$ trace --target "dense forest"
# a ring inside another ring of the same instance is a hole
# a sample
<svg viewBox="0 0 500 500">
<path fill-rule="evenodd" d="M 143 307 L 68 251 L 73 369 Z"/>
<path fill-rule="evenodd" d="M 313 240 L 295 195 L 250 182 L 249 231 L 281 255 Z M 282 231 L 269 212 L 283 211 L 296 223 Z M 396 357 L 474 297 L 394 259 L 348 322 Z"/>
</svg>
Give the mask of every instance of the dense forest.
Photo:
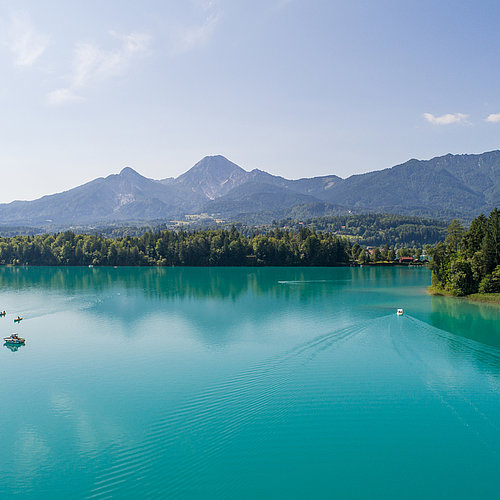
<svg viewBox="0 0 500 500">
<path fill-rule="evenodd" d="M 482 291 L 496 291 L 500 283 L 498 210 L 494 209 L 489 218 L 481 216 L 473 221 L 468 231 L 455 219 L 446 231 L 443 222 L 403 216 L 382 214 L 338 216 L 317 218 L 299 223 L 285 220 L 277 223 L 279 227 L 250 227 L 240 223 L 232 228 L 192 230 L 139 226 L 105 228 L 102 234 L 76 234 L 71 231 L 48 234 L 16 235 L 0 237 L 0 264 L 74 266 L 79 265 L 128 266 L 234 266 L 250 265 L 267 266 L 324 266 L 356 264 L 396 263 L 399 257 L 433 256 L 433 284 L 435 288 L 461 295 Z M 11 228 L 13 233 L 21 228 Z"/>
<path fill-rule="evenodd" d="M 141 266 L 231 266 L 254 265 L 301 266 L 328 266 L 349 264 L 351 256 L 351 245 L 348 240 L 328 233 L 317 233 L 304 227 L 298 231 L 288 231 L 277 229 L 264 234 L 255 234 L 247 237 L 233 228 L 229 230 L 173 231 L 146 232 L 139 237 L 126 236 L 112 239 L 96 235 L 78 235 L 68 231 L 53 235 L 47 234 L 31 236 L 0 237 L 0 264 L 35 265 L 97 265 L 120 266 L 126 265 Z"/>
<path fill-rule="evenodd" d="M 329 216 L 306 219 L 300 222 L 296 220 L 288 219 L 278 222 L 279 226 L 296 228 L 302 225 L 314 230 L 331 232 L 337 235 L 348 237 L 359 244 L 373 246 L 379 246 L 387 244 L 398 247 L 433 245 L 445 239 L 447 223 L 442 221 L 411 216 L 388 214 L 351 214 L 347 215 Z"/>
<path fill-rule="evenodd" d="M 448 228 L 448 234 L 445 241 L 437 244 L 433 249 L 432 278 L 432 283 L 435 290 L 442 290 L 460 296 L 476 293 L 500 293 L 500 212 L 495 208 L 488 217 L 481 215 L 472 221 L 470 228 L 466 230 L 458 220 L 454 220 Z"/>
<path fill-rule="evenodd" d="M 249 237 L 257 233 L 266 234 L 271 230 L 279 229 L 299 231 L 302 226 L 318 232 L 329 232 L 339 236 L 344 236 L 360 245 L 373 246 L 383 246 L 387 244 L 392 247 L 422 247 L 429 244 L 433 245 L 445 239 L 448 222 L 417 217 L 388 214 L 350 214 L 315 217 L 301 217 L 290 211 L 291 217 L 281 220 L 277 219 L 267 224 L 250 223 L 241 221 L 230 223 L 207 218 L 194 217 L 183 221 L 150 221 L 149 223 L 129 224 L 118 223 L 99 226 L 85 226 L 73 227 L 72 230 L 80 234 L 96 234 L 111 238 L 131 236 L 140 236 L 147 232 L 157 232 L 168 230 L 202 231 L 210 229 L 215 230 L 221 229 L 230 230 L 233 226 L 243 235 Z M 48 226 L 44 227 L 12 226 L 0 225 L 0 235 L 8 237 L 24 235 L 37 235 L 65 231 L 67 227 Z"/>
</svg>

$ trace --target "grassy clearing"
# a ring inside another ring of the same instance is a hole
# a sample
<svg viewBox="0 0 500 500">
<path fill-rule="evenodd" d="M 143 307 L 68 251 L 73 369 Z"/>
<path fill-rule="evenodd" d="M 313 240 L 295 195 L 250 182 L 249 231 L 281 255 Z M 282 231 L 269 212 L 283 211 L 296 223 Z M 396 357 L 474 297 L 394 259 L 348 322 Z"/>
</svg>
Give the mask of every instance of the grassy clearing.
<svg viewBox="0 0 500 500">
<path fill-rule="evenodd" d="M 472 294 L 466 297 L 469 300 L 480 302 L 490 303 L 498 305 L 500 305 L 500 293 L 475 293 L 477 294 Z"/>
<path fill-rule="evenodd" d="M 428 293 L 432 295 L 453 297 L 461 299 L 469 300 L 469 301 L 486 303 L 498 305 L 500 306 L 500 293 L 477 293 L 466 296 L 461 297 L 457 297 L 445 290 L 439 287 L 433 286 L 428 286 Z"/>
<path fill-rule="evenodd" d="M 453 296 L 452 294 L 441 288 L 437 286 L 432 285 L 428 287 L 427 290 L 430 295 L 445 296 Z"/>
</svg>

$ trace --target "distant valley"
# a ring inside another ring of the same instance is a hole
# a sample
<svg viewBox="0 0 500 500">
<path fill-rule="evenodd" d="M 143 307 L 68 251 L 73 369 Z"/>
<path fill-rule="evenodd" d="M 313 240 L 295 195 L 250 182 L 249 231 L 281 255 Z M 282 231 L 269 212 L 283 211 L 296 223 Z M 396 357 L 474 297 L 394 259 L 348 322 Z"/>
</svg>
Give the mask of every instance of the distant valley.
<svg viewBox="0 0 500 500">
<path fill-rule="evenodd" d="M 430 217 L 448 220 L 454 217 L 470 220 L 482 212 L 488 212 L 500 204 L 500 150 L 476 155 L 447 155 L 427 160 L 413 160 L 387 169 L 354 176 L 343 179 L 335 175 L 290 180 L 256 169 L 247 171 L 222 156 L 207 156 L 179 177 L 157 180 L 146 178 L 127 166 L 120 173 L 97 179 L 64 192 L 50 195 L 31 201 L 17 201 L 0 205 L 0 224 L 38 227 L 122 224 L 158 221 L 207 219 L 227 222 L 236 221 L 259 224 L 285 218 L 298 219 L 352 213 L 380 212 Z"/>
</svg>

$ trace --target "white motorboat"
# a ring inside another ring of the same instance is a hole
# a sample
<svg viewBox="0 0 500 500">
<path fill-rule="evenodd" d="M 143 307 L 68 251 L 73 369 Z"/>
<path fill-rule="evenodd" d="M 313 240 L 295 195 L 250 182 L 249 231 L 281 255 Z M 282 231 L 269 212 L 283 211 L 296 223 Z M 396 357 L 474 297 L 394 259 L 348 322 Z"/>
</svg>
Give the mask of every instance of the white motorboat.
<svg viewBox="0 0 500 500">
<path fill-rule="evenodd" d="M 4 341 L 9 344 L 25 344 L 25 338 L 20 337 L 16 334 L 12 334 L 11 336 L 7 337 L 4 338 Z"/>
</svg>

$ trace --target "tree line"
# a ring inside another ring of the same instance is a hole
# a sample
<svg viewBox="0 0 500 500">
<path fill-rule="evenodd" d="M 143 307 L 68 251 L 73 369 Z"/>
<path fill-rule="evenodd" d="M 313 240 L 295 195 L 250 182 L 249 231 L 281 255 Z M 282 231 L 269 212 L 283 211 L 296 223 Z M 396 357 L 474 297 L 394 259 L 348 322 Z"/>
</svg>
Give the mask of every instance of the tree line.
<svg viewBox="0 0 500 500">
<path fill-rule="evenodd" d="M 467 231 L 458 220 L 454 220 L 448 228 L 448 234 L 444 242 L 438 243 L 433 250 L 432 277 L 432 285 L 437 290 L 443 290 L 458 296 L 470 295 L 477 292 L 484 293 L 500 293 L 500 213 L 496 207 L 488 217 L 481 215 L 474 220 Z"/>
<path fill-rule="evenodd" d="M 332 266 L 349 264 L 351 256 L 351 245 L 348 240 L 328 233 L 318 233 L 307 228 L 302 228 L 298 231 L 276 229 L 264 234 L 243 235 L 234 228 L 229 230 L 171 231 L 149 231 L 139 236 L 129 236 L 114 238 L 108 238 L 100 235 L 76 234 L 71 231 L 64 231 L 54 235 L 48 234 L 30 236 L 0 237 L 0 263 L 20 265 L 54 265 L 67 266 L 90 265 L 125 266 L 241 266 L 245 265 L 278 266 Z"/>
<path fill-rule="evenodd" d="M 411 216 L 392 214 L 348 214 L 350 215 L 326 216 L 306 219 L 299 223 L 314 230 L 331 232 L 340 236 L 346 236 L 359 244 L 373 246 L 381 246 L 388 244 L 397 247 L 432 245 L 445 239 L 447 223 L 442 221 Z M 279 222 L 280 226 L 288 226 L 292 228 L 297 228 L 298 222 L 290 218 Z"/>
</svg>

